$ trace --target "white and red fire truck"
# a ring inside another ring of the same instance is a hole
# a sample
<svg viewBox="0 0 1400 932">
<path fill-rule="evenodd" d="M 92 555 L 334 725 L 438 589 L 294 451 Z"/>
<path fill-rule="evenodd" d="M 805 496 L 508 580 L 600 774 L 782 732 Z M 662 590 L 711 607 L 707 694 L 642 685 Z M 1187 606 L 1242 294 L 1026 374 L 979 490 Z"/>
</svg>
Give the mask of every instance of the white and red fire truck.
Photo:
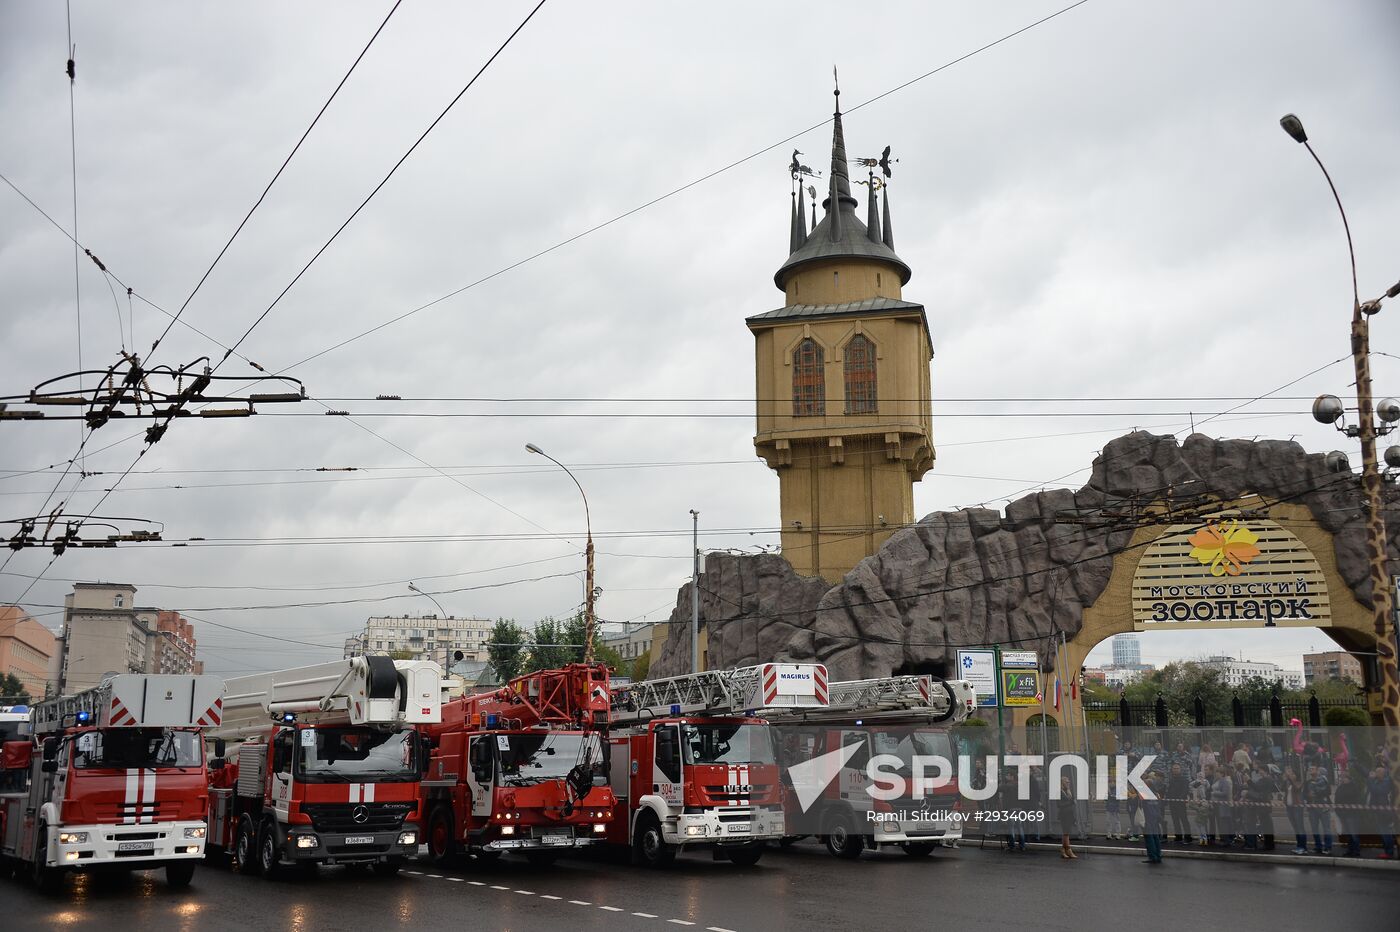
<svg viewBox="0 0 1400 932">
<path fill-rule="evenodd" d="M 948 726 L 965 720 L 976 707 L 975 689 L 965 681 L 945 681 L 925 674 L 831 682 L 829 704 L 819 709 L 778 709 L 767 715 L 771 723 L 788 726 L 813 725 L 817 728 L 788 728 L 783 753 L 785 767 L 854 745 L 833 780 L 813 773 L 816 783 L 804 807 L 801 793 L 789 785 L 784 797 L 791 824 L 813 824 L 829 852 L 840 858 L 856 858 L 864 850 L 897 847 L 912 857 L 928 856 L 939 843 L 949 845 L 961 838 L 960 797 L 955 777 L 933 790 L 917 810 L 907 805 L 899 809 L 865 792 L 872 782 L 866 767 L 873 755 L 886 754 L 899 758 L 911 776 L 914 756 L 937 756 L 957 762 Z M 788 836 L 787 843 L 801 836 Z"/>
<path fill-rule="evenodd" d="M 625 807 L 626 817 L 614 820 L 608 833 L 609 842 L 631 845 L 635 861 L 654 867 L 669 864 L 680 850 L 709 847 L 714 857 L 748 867 L 758 862 L 767 841 L 784 837 L 784 815 L 776 750 L 766 718 L 773 710 L 822 708 L 828 702 L 826 669 L 820 664 L 770 663 L 632 683 L 612 694 L 611 771 L 613 791 Z"/>
<path fill-rule="evenodd" d="M 428 825 L 427 840 L 429 855 L 440 863 L 467 852 L 488 860 L 508 851 L 522 853 L 532 864 L 550 864 L 564 851 L 601 842 L 616 805 L 607 781 L 601 737 L 609 721 L 609 673 L 603 663 L 578 664 L 526 674 L 492 692 L 461 697 L 444 703 L 441 723 L 420 728 L 434 746 L 423 786 Z"/>
<path fill-rule="evenodd" d="M 421 837 L 419 782 L 428 756 L 415 726 L 440 721 L 442 668 L 434 662 L 393 660 L 382 656 L 361 656 L 310 666 L 229 679 L 223 720 L 208 731 L 219 759 L 224 757 L 226 742 L 241 741 L 235 759 L 216 772 L 209 794 L 210 846 L 231 854 L 240 872 L 273 876 L 289 863 L 313 872 L 317 864 L 371 865 L 378 873 L 397 873 L 406 857 L 416 854 Z"/>
<path fill-rule="evenodd" d="M 219 720 L 224 686 L 218 676 L 119 674 L 84 692 L 35 704 L 29 712 L 28 738 L 3 745 L 4 767 L 25 773 L 24 786 L 0 795 L 0 860 L 7 868 L 28 870 L 41 885 L 51 885 L 64 870 L 117 867 L 140 869 L 163 866 L 170 886 L 187 886 L 205 849 L 208 774 L 199 730 Z"/>
</svg>

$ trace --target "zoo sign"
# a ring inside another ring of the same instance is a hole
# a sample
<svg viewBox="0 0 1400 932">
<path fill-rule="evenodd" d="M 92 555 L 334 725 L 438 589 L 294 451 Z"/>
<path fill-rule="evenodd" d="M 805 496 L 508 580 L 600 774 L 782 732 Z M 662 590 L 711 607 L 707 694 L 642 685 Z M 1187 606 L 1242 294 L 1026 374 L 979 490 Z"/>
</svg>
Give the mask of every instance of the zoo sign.
<svg viewBox="0 0 1400 932">
<path fill-rule="evenodd" d="M 1155 630 L 1164 625 L 1223 628 L 1274 626 L 1331 626 L 1331 614 L 1325 577 L 1314 555 L 1296 536 L 1271 520 L 1243 520 L 1236 516 L 1220 515 L 1197 525 L 1175 525 L 1145 549 L 1134 575 L 1131 594 L 1135 630 Z"/>
</svg>

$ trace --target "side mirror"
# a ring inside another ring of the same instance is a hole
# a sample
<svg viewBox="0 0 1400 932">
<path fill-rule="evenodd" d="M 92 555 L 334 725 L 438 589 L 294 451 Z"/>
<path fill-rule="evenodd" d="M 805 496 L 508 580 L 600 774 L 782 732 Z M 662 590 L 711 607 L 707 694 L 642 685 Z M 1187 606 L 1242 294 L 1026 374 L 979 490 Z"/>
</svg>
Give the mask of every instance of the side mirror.
<svg viewBox="0 0 1400 932">
<path fill-rule="evenodd" d="M 41 764 L 41 771 L 44 773 L 55 773 L 57 770 L 57 759 L 44 759 Z"/>
<path fill-rule="evenodd" d="M 219 758 L 226 758 L 227 754 L 227 749 L 225 740 L 221 738 L 214 738 L 213 743 L 214 757 Z"/>
<path fill-rule="evenodd" d="M 209 769 L 213 771 L 219 771 L 225 769 L 226 765 L 226 761 L 224 757 L 220 756 L 210 758 L 208 765 Z"/>
<path fill-rule="evenodd" d="M 50 737 L 43 740 L 42 757 L 44 762 L 56 762 L 61 743 L 61 739 L 57 737 Z M 46 770 L 46 772 L 52 772 L 52 770 Z"/>
<path fill-rule="evenodd" d="M 609 777 L 607 773 L 595 771 L 593 775 L 592 785 L 596 788 L 605 787 L 609 785 Z"/>
<path fill-rule="evenodd" d="M 417 735 L 418 741 L 418 758 L 420 775 L 426 775 L 430 769 L 431 759 L 431 752 L 435 743 L 431 737 L 426 734 L 420 733 Z"/>
</svg>

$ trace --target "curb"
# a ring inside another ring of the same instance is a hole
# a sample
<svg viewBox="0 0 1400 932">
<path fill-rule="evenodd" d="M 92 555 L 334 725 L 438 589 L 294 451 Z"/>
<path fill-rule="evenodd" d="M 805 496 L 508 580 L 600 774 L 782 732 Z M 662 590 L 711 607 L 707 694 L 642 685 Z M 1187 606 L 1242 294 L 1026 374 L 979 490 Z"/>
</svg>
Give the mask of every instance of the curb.
<svg viewBox="0 0 1400 932">
<path fill-rule="evenodd" d="M 1263 864 L 1277 863 L 1299 865 L 1382 870 L 1400 870 L 1400 861 L 1384 861 L 1373 859 L 1310 855 L 1276 854 L 1249 854 L 1242 852 L 1181 850 L 1163 848 L 1163 858 L 1181 858 Z M 1072 845 L 1076 852 L 1142 857 L 1146 849 L 1139 847 L 1096 845 L 1082 845 L 1077 843 Z M 1026 847 L 1038 850 L 1058 850 L 1060 846 L 1054 843 L 1029 842 Z"/>
</svg>

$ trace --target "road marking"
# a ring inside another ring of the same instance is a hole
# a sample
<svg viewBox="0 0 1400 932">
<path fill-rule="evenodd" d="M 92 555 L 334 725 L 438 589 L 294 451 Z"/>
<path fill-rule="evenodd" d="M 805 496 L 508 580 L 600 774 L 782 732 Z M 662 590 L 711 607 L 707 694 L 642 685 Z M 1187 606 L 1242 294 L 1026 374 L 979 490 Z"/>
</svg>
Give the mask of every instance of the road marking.
<svg viewBox="0 0 1400 932">
<path fill-rule="evenodd" d="M 477 886 L 485 886 L 487 885 L 483 882 L 475 880 L 468 880 L 467 882 L 472 885 Z"/>
<path fill-rule="evenodd" d="M 733 932 L 733 930 L 725 929 L 721 927 L 716 927 L 712 926 L 707 928 L 707 932 Z"/>
<path fill-rule="evenodd" d="M 558 896 L 543 894 L 545 895 L 540 895 L 540 899 L 553 900 L 561 900 L 562 898 Z"/>
<path fill-rule="evenodd" d="M 634 912 L 631 914 L 638 917 L 647 918 L 658 918 L 655 914 L 651 914 L 642 912 Z"/>
<path fill-rule="evenodd" d="M 442 875 L 432 874 L 426 874 L 427 877 L 437 879 L 443 879 Z"/>
<path fill-rule="evenodd" d="M 576 905 L 584 906 L 588 906 L 592 905 L 589 901 L 569 900 L 569 903 Z"/>
<path fill-rule="evenodd" d="M 685 920 L 672 918 L 667 920 L 669 923 L 688 926 L 691 926 L 695 924 L 694 922 Z"/>
<path fill-rule="evenodd" d="M 623 911 L 622 908 L 603 905 L 597 907 L 603 910 L 615 912 L 619 912 Z"/>
<path fill-rule="evenodd" d="M 499 885 L 491 885 L 491 888 L 496 890 L 507 891 L 511 889 L 507 886 Z"/>
<path fill-rule="evenodd" d="M 464 882 L 463 878 L 455 877 L 446 877 L 449 881 L 456 882 Z"/>
<path fill-rule="evenodd" d="M 514 892 L 521 895 L 525 895 L 529 896 L 531 895 L 535 895 L 533 891 L 523 890 L 516 889 Z"/>
<path fill-rule="evenodd" d="M 421 876 L 423 872 L 411 871 L 402 871 L 402 873 L 410 875 Z"/>
</svg>

